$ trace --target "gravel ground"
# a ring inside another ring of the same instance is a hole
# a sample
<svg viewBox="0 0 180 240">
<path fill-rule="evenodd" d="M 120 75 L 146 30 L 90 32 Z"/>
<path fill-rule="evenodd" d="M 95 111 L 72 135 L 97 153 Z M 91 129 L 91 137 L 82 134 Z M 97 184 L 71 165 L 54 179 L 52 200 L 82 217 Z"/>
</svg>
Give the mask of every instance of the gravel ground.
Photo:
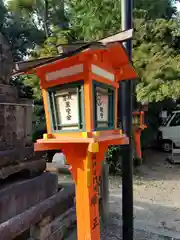
<svg viewBox="0 0 180 240">
<path fill-rule="evenodd" d="M 105 228 L 101 231 L 101 240 L 122 240 L 122 230 L 121 225 L 113 223 L 113 215 L 111 219 L 111 224 L 107 225 L 109 226 Z M 140 230 L 134 230 L 134 240 L 180 240 L 180 239 L 168 237 L 152 233 L 148 231 Z M 74 231 L 70 233 L 65 240 L 76 240 L 77 238 L 77 234 L 75 229 Z"/>
<path fill-rule="evenodd" d="M 134 197 L 135 201 L 143 201 L 148 202 L 176 208 L 180 208 L 180 181 L 179 183 L 180 177 L 180 165 L 172 165 L 166 161 L 167 154 L 159 152 L 147 151 L 145 154 L 145 161 L 143 165 L 139 167 L 134 170 Z M 112 190 L 116 189 L 121 188 L 121 177 L 116 176 L 114 177 L 110 177 L 110 189 Z"/>
<path fill-rule="evenodd" d="M 122 240 L 122 232 L 119 226 L 117 225 L 111 225 L 102 232 L 101 236 L 101 240 Z M 174 238 L 169 238 L 162 236 L 154 234 L 141 230 L 135 230 L 134 233 L 134 240 L 179 240 Z M 75 240 L 77 239 L 76 235 L 76 231 L 75 231 L 68 236 L 69 237 L 64 240 Z"/>
<path fill-rule="evenodd" d="M 145 154 L 145 161 L 143 165 L 139 167 L 134 170 L 134 208 L 135 226 L 142 229 L 143 228 L 150 229 L 153 231 L 163 233 L 170 236 L 175 236 L 176 238 L 180 238 L 180 170 L 180 165 L 173 165 L 167 162 L 167 155 L 161 152 L 153 151 L 147 151 Z M 122 211 L 121 200 L 122 199 L 121 192 L 121 177 L 115 176 L 117 177 L 110 177 L 110 208 L 111 212 L 117 212 L 121 215 Z"/>
</svg>

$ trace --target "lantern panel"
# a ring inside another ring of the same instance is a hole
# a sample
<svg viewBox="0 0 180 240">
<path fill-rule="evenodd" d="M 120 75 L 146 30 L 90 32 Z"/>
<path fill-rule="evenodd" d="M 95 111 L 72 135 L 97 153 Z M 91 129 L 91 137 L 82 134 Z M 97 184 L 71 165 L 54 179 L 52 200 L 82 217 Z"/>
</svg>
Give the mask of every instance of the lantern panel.
<svg viewBox="0 0 180 240">
<path fill-rule="evenodd" d="M 48 89 L 49 97 L 49 110 L 51 114 L 50 113 L 51 116 L 52 128 L 54 132 L 63 131 L 82 131 L 84 128 L 84 100 L 83 87 L 83 83 L 77 82 L 76 83 L 64 85 Z"/>
<path fill-rule="evenodd" d="M 133 115 L 132 118 L 132 124 L 136 127 L 140 127 L 144 126 L 144 112 L 135 112 L 131 115 Z"/>
<path fill-rule="evenodd" d="M 94 101 L 94 124 L 95 130 L 104 130 L 113 129 L 114 127 L 114 118 L 115 108 L 114 104 L 115 94 L 115 90 L 112 86 L 96 82 L 97 81 L 93 81 L 94 88 L 93 89 L 94 97 L 93 95 Z"/>
<path fill-rule="evenodd" d="M 138 126 L 140 126 L 140 115 L 134 115 L 132 118 L 132 124 Z"/>
<path fill-rule="evenodd" d="M 109 115 L 108 117 L 109 102 L 108 89 L 105 89 L 98 87 L 96 89 L 96 98 L 97 104 L 96 102 L 97 120 L 97 127 L 108 127 L 108 125 Z"/>
</svg>

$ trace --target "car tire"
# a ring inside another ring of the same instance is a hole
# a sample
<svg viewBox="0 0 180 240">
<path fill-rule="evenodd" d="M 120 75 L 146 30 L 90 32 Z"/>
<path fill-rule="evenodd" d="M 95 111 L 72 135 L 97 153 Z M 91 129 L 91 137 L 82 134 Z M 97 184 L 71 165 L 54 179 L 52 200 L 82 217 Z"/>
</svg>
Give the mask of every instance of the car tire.
<svg viewBox="0 0 180 240">
<path fill-rule="evenodd" d="M 162 143 L 162 147 L 163 151 L 168 153 L 172 151 L 173 143 L 170 141 L 165 141 Z"/>
</svg>

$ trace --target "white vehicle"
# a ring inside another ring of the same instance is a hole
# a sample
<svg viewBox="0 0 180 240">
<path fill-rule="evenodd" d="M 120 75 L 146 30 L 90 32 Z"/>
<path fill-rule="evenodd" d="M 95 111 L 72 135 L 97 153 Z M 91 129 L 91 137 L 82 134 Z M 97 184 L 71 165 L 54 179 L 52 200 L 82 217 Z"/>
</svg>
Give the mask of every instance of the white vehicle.
<svg viewBox="0 0 180 240">
<path fill-rule="evenodd" d="M 161 143 L 161 145 L 164 151 L 169 152 L 173 149 L 171 148 L 174 147 L 180 148 L 180 110 L 176 110 L 178 111 L 173 111 L 167 118 L 164 122 L 159 128 L 158 137 L 158 139 Z"/>
</svg>

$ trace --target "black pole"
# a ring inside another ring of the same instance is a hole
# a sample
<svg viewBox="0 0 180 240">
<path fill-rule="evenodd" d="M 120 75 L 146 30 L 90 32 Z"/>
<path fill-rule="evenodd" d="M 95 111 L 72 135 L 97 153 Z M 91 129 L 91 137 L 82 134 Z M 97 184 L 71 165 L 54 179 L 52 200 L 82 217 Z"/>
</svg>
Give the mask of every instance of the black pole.
<svg viewBox="0 0 180 240">
<path fill-rule="evenodd" d="M 133 88 L 131 79 L 126 81 L 121 81 L 119 90 L 120 104 L 119 118 L 122 124 L 122 128 L 129 138 L 130 142 L 129 145 L 122 146 L 122 198 L 123 230 L 123 240 L 133 240 L 133 168 L 132 145 L 132 96 Z M 121 24 L 122 30 L 127 30 L 132 28 L 132 0 L 121 0 L 121 17 L 122 21 Z M 126 49 L 130 59 L 132 58 L 132 41 L 128 40 L 124 45 Z"/>
</svg>

